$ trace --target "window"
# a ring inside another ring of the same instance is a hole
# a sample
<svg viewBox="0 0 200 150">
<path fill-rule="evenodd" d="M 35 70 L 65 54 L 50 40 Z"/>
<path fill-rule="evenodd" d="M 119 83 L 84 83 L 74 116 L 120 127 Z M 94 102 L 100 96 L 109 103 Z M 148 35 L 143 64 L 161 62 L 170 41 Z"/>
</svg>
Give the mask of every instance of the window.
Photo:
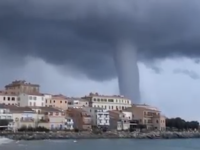
<svg viewBox="0 0 200 150">
<path fill-rule="evenodd" d="M 38 97 L 34 97 L 34 100 L 38 99 L 36 98 Z"/>
<path fill-rule="evenodd" d="M 10 101 L 10 97 L 6 98 L 9 100 L 7 101 Z"/>
<path fill-rule="evenodd" d="M 62 101 L 59 102 L 62 103 Z"/>
<path fill-rule="evenodd" d="M 30 102 L 29 105 L 32 106 L 32 102 Z"/>
<path fill-rule="evenodd" d="M 3 100 L 6 100 L 5 96 L 4 98 L 3 96 Z"/>
<path fill-rule="evenodd" d="M 53 102 L 55 103 L 55 99 Z"/>
<path fill-rule="evenodd" d="M 15 101 L 15 97 L 12 97 L 12 101 Z"/>
<path fill-rule="evenodd" d="M 34 106 L 36 106 L 36 103 L 34 101 Z"/>
<path fill-rule="evenodd" d="M 51 99 L 50 102 L 51 104 Z"/>
<path fill-rule="evenodd" d="M 30 96 L 29 99 L 32 100 L 32 96 Z"/>
<path fill-rule="evenodd" d="M 112 99 L 108 99 L 108 102 L 114 102 L 114 100 Z"/>
<path fill-rule="evenodd" d="M 43 102 L 41 105 L 44 106 Z"/>
</svg>

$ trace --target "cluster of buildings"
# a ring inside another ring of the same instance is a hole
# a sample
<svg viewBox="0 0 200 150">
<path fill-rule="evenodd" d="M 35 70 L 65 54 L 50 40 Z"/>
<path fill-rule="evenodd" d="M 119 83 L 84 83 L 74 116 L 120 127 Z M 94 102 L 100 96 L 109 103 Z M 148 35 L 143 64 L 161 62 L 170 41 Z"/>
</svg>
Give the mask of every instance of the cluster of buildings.
<svg viewBox="0 0 200 150">
<path fill-rule="evenodd" d="M 129 130 L 132 128 L 136 128 L 141 125 L 149 129 L 165 130 L 166 126 L 165 121 L 165 117 L 161 113 L 159 109 L 148 105 L 142 104 L 132 104 L 131 100 L 119 95 L 108 96 L 104 95 L 100 95 L 97 93 L 91 93 L 87 96 L 76 98 L 72 97 L 68 97 L 60 94 L 57 95 L 41 93 L 40 90 L 40 86 L 37 84 L 28 83 L 20 80 L 21 81 L 14 81 L 10 84 L 6 85 L 4 90 L 0 91 L 0 121 L 5 119 L 10 120 L 9 128 L 16 130 L 23 126 L 30 127 L 43 127 L 47 128 L 51 130 L 58 129 L 63 129 L 72 130 L 76 129 L 81 130 L 91 130 L 95 127 L 106 127 L 107 129 L 122 130 Z"/>
</svg>

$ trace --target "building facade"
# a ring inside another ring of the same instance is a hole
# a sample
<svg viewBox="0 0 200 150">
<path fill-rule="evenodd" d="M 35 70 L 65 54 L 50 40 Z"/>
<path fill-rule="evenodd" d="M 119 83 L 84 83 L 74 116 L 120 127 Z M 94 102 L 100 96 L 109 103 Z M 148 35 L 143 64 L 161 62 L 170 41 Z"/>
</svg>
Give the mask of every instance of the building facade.
<svg viewBox="0 0 200 150">
<path fill-rule="evenodd" d="M 48 107 L 53 107 L 63 110 L 67 110 L 68 108 L 68 100 L 66 96 L 59 94 L 61 95 L 52 95 L 52 97 L 47 99 L 46 98 L 46 103 L 44 104 Z"/>
<path fill-rule="evenodd" d="M 73 119 L 74 123 L 74 129 L 83 130 L 92 130 L 92 119 L 89 113 L 87 113 L 84 109 L 80 108 L 70 108 L 67 110 L 67 114 Z"/>
<path fill-rule="evenodd" d="M 86 107 L 81 108 L 83 109 L 91 116 L 92 120 L 92 125 L 95 126 L 96 126 L 100 127 L 105 126 L 105 127 L 110 125 L 110 119 L 109 112 L 107 110 L 100 108 Z"/>
<path fill-rule="evenodd" d="M 65 126 L 64 126 L 66 130 L 74 130 L 74 122 L 72 118 L 68 116 L 65 118 Z"/>
<path fill-rule="evenodd" d="M 40 91 L 40 86 L 37 84 L 28 83 L 24 80 L 17 80 L 15 81 L 14 81 L 11 83 L 5 86 L 5 90 L 10 92 L 14 92 L 15 94 L 26 93 L 39 93 Z"/>
<path fill-rule="evenodd" d="M 38 122 L 38 126 L 43 126 L 51 130 L 57 130 L 64 129 L 65 127 L 65 113 L 61 111 L 60 110 L 53 107 L 31 107 L 31 109 L 35 111 L 38 115 L 38 119 L 37 117 Z"/>
<path fill-rule="evenodd" d="M 45 106 L 45 96 L 44 94 L 36 93 L 21 93 L 19 96 L 19 102 L 21 107 L 30 106 L 30 107 L 34 106 L 43 107 Z"/>
<path fill-rule="evenodd" d="M 19 99 L 18 95 L 12 92 L 2 91 L 0 91 L 0 104 L 9 105 L 17 105 L 15 106 L 19 105 Z"/>
<path fill-rule="evenodd" d="M 111 127 L 112 129 L 123 130 L 129 130 L 130 128 L 131 122 L 133 118 L 132 117 L 132 113 L 127 111 L 119 111 L 113 110 L 115 111 L 109 111 L 110 115 L 110 121 Z"/>
<path fill-rule="evenodd" d="M 89 96 L 85 96 L 84 99 L 87 99 L 89 102 L 89 106 L 92 107 L 102 108 L 108 110 L 123 110 L 129 107 L 131 107 L 131 100 L 126 98 L 122 96 L 116 96 L 118 95 L 110 96 L 100 95 L 97 93 L 94 94 L 92 93 L 91 92 Z"/>
<path fill-rule="evenodd" d="M 12 120 L 13 119 L 12 114 L 11 114 L 9 109 L 4 106 L 6 105 L 0 104 L 0 120 Z"/>
<path fill-rule="evenodd" d="M 13 121 L 14 122 L 10 123 L 10 127 L 12 126 L 14 131 L 18 130 L 19 128 L 26 127 L 28 128 L 29 127 L 35 128 L 36 126 L 37 119 L 37 115 L 32 109 L 28 107 L 24 107 L 10 106 L 6 106 L 7 110 L 8 108 L 10 112 L 12 115 Z"/>
<path fill-rule="evenodd" d="M 144 105 L 132 105 L 132 107 L 125 109 L 128 111 L 132 112 L 133 116 L 133 119 L 139 120 L 139 123 L 146 126 L 149 130 L 150 129 L 165 130 L 166 128 L 166 126 L 165 117 L 161 115 L 161 111 L 158 108 L 143 104 Z"/>
</svg>

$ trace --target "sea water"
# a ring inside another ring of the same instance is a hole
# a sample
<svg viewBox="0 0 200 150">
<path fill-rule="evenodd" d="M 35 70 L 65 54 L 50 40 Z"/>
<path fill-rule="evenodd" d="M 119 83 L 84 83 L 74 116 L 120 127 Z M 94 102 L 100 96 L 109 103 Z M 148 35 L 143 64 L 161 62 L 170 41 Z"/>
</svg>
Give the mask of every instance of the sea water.
<svg viewBox="0 0 200 150">
<path fill-rule="evenodd" d="M 46 149 L 51 150 L 200 150 L 200 140 L 198 139 L 190 139 L 168 140 L 146 140 L 124 139 L 102 139 L 96 140 L 98 139 L 92 140 L 76 140 L 76 142 L 73 141 L 75 140 L 54 140 L 32 141 L 14 141 L 3 138 L 0 138 L 0 150 L 42 150 Z"/>
</svg>

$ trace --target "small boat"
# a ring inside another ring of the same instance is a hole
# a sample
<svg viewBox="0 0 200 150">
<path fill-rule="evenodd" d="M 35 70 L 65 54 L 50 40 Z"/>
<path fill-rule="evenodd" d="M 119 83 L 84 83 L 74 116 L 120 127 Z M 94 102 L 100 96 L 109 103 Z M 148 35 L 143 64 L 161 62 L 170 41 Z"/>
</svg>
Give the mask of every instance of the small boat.
<svg viewBox="0 0 200 150">
<path fill-rule="evenodd" d="M 75 140 L 72 142 L 76 143 L 78 141 Z"/>
</svg>

